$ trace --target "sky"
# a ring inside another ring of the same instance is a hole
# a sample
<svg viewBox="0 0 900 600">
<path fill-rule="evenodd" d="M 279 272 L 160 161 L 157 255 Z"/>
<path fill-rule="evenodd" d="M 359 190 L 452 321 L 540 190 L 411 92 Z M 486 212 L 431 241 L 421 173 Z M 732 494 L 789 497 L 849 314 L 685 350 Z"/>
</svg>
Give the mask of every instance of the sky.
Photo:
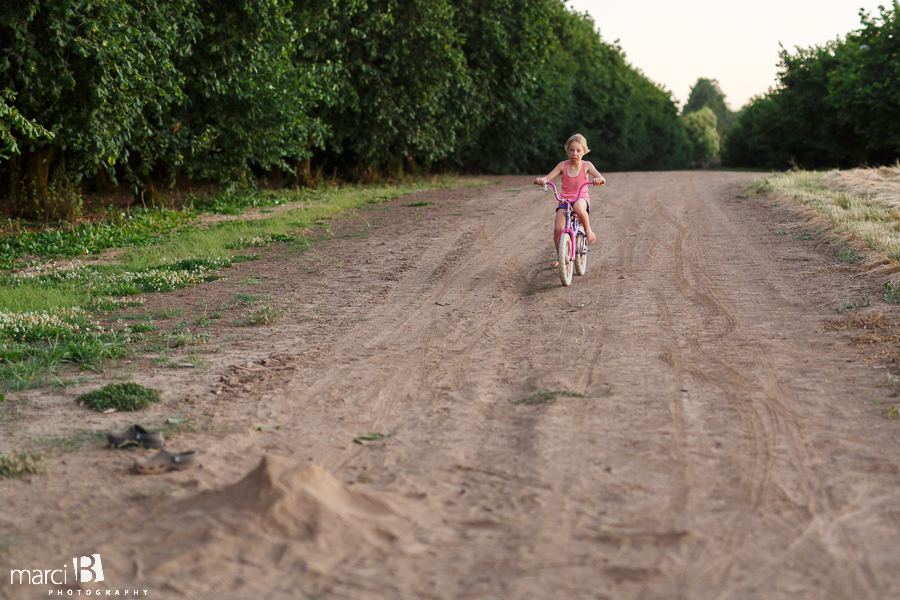
<svg viewBox="0 0 900 600">
<path fill-rule="evenodd" d="M 766 93 L 776 82 L 779 42 L 788 50 L 822 44 L 860 28 L 859 8 L 878 16 L 878 5 L 892 6 L 892 0 L 688 0 L 680 2 L 669 0 L 570 0 L 567 4 L 578 12 L 588 12 L 593 18 L 605 42 L 619 41 L 629 63 L 671 92 L 681 107 L 687 101 L 691 87 L 699 77 L 718 80 L 731 108 L 737 110 L 754 96 Z"/>
</svg>

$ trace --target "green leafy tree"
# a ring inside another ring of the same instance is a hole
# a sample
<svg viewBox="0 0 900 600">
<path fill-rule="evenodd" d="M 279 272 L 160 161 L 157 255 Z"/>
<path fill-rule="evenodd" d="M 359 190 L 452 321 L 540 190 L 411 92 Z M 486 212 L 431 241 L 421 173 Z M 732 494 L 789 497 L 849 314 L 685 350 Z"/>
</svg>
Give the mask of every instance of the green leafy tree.
<svg viewBox="0 0 900 600">
<path fill-rule="evenodd" d="M 700 109 L 690 113 L 683 117 L 688 138 L 691 144 L 693 160 L 705 167 L 719 152 L 719 135 L 716 128 L 717 122 L 716 116 L 709 107 L 704 106 Z"/>
<path fill-rule="evenodd" d="M 454 155 L 455 162 L 463 167 L 501 173 L 518 171 L 526 166 L 538 147 L 558 144 L 558 134 L 553 113 L 547 109 L 556 100 L 562 101 L 562 88 L 570 81 L 564 78 L 571 68 L 551 59 L 551 48 L 567 30 L 561 22 L 566 12 L 560 3 L 554 0 L 503 0 L 488 3 L 477 0 L 454 0 L 455 11 L 454 22 L 463 40 L 462 49 L 472 84 L 467 104 L 471 107 L 465 133 Z"/>
<path fill-rule="evenodd" d="M 698 111 L 704 107 L 710 108 L 717 118 L 717 130 L 720 137 L 724 137 L 735 121 L 735 115 L 728 106 L 725 95 L 721 88 L 720 84 L 716 79 L 698 78 L 690 93 L 689 98 L 681 114 L 686 115 Z"/>
<path fill-rule="evenodd" d="M 687 163 L 691 143 L 671 95 L 626 62 L 621 46 L 604 42 L 590 17 L 569 10 L 562 0 L 345 0 L 237 0 L 224 4 L 206 0 L 16 0 L 0 8 L 0 40 L 6 52 L 0 59 L 0 159 L 14 205 L 23 215 L 46 219 L 74 216 L 80 202 L 75 184 L 83 177 L 130 181 L 136 191 L 153 199 L 156 182 L 175 183 L 178 177 L 252 186 L 256 178 L 270 171 L 297 171 L 299 182 L 310 182 L 313 167 L 339 167 L 360 177 L 377 172 L 398 173 L 433 164 L 492 172 L 543 171 L 563 157 L 562 143 L 576 130 L 589 137 L 596 161 L 605 169 L 672 168 Z"/>
<path fill-rule="evenodd" d="M 837 126 L 851 128 L 859 143 L 858 155 L 862 162 L 891 163 L 900 153 L 900 3 L 894 0 L 893 9 L 879 8 L 879 15 L 874 17 L 861 11 L 862 30 L 850 33 L 835 53 L 836 68 L 829 72 L 829 90 L 837 117 Z"/>
<path fill-rule="evenodd" d="M 572 133 L 579 132 L 586 136 L 593 152 L 588 157 L 603 169 L 671 168 L 683 166 L 688 160 L 686 135 L 671 95 L 654 84 L 627 63 L 620 47 L 603 42 L 592 19 L 588 15 L 571 12 L 560 2 L 552 2 L 533 21 L 538 25 L 533 39 L 538 46 L 530 55 L 540 60 L 531 66 L 534 84 L 484 126 L 471 153 L 481 168 L 496 172 L 520 171 L 544 172 L 565 156 L 563 144 Z"/>
<path fill-rule="evenodd" d="M 428 0 L 380 0 L 368 2 L 360 0 L 319 0 L 302 6 L 298 21 L 303 23 L 304 31 L 299 41 L 298 60 L 306 64 L 322 88 L 318 111 L 329 128 L 325 142 L 330 160 L 362 169 L 385 169 L 398 173 L 405 164 L 428 163 L 444 157 L 455 148 L 471 117 L 472 84 L 461 49 L 462 40 L 453 24 L 454 9 L 449 2 Z"/>
<path fill-rule="evenodd" d="M 30 140 L 41 138 L 52 138 L 53 134 L 36 123 L 23 117 L 16 108 L 7 104 L 6 100 L 13 100 L 15 96 L 11 89 L 0 90 L 0 142 L 3 146 L 0 150 L 0 159 L 8 159 L 15 155 L 19 154 L 19 147 L 20 135 Z"/>
<path fill-rule="evenodd" d="M 292 163 L 310 156 L 310 143 L 321 139 L 324 126 L 312 113 L 318 95 L 312 80 L 314 73 L 294 59 L 299 36 L 295 27 L 290 2 L 275 0 L 238 0 L 225 6 L 211 0 L 201 0 L 191 4 L 184 17 L 193 27 L 178 33 L 180 52 L 172 59 L 181 79 L 180 94 L 167 109 L 148 112 L 149 134 L 137 146 L 142 174 L 147 176 L 154 166 L 163 166 L 171 179 L 182 168 L 189 177 L 229 182 L 247 181 L 253 175 L 252 168 L 292 170 Z"/>
<path fill-rule="evenodd" d="M 734 129 L 726 140 L 723 155 L 725 164 L 777 168 L 799 166 L 807 168 L 853 167 L 863 163 L 884 164 L 895 161 L 900 155 L 900 4 L 895 0 L 891 9 L 880 8 L 878 16 L 872 17 L 861 11 L 862 28 L 825 45 L 796 50 L 793 54 L 782 49 L 778 85 L 763 97 L 757 98 L 741 111 Z"/>
<path fill-rule="evenodd" d="M 180 77 L 169 59 L 174 41 L 169 32 L 184 6 L 177 1 L 133 5 L 117 0 L 84 0 L 77 2 L 58 0 L 24 0 L 5 6 L 0 14 L 0 45 L 7 50 L 0 61 L 0 86 L 15 93 L 15 109 L 22 118 L 44 128 L 54 135 L 29 137 L 18 149 L 20 153 L 11 163 L 10 178 L 13 200 L 23 215 L 54 219 L 71 211 L 63 205 L 58 216 L 48 196 L 48 179 L 54 160 L 67 159 L 65 163 L 77 176 L 113 166 L 127 157 L 129 142 L 144 129 L 144 109 L 154 105 L 160 106 L 179 94 Z"/>
</svg>

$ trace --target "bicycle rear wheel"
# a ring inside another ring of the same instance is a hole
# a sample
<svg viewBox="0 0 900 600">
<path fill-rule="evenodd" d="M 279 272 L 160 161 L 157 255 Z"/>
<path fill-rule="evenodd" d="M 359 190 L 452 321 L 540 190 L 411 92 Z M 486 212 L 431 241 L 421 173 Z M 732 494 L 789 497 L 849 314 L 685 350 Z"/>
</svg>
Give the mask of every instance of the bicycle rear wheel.
<svg viewBox="0 0 900 600">
<path fill-rule="evenodd" d="M 571 285 L 574 268 L 574 262 L 571 256 L 572 243 L 571 236 L 567 233 L 563 233 L 558 244 L 558 269 L 562 285 L 567 286 Z"/>
<path fill-rule="evenodd" d="M 580 276 L 585 274 L 587 265 L 586 242 L 585 234 L 579 233 L 576 236 L 575 261 L 574 268 L 575 274 Z"/>
</svg>

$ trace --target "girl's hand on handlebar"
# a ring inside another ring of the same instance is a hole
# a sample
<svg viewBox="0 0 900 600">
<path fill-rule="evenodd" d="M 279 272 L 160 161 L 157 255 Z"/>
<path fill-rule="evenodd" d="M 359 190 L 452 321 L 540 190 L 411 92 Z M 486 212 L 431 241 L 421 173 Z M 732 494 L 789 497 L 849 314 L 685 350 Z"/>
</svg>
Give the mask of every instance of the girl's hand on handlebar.
<svg viewBox="0 0 900 600">
<path fill-rule="evenodd" d="M 601 175 L 593 179 L 593 182 L 596 187 L 597 186 L 605 184 L 605 178 Z"/>
<path fill-rule="evenodd" d="M 540 177 L 539 177 L 535 179 L 533 183 L 535 185 L 542 185 L 545 183 L 544 178 Z"/>
</svg>

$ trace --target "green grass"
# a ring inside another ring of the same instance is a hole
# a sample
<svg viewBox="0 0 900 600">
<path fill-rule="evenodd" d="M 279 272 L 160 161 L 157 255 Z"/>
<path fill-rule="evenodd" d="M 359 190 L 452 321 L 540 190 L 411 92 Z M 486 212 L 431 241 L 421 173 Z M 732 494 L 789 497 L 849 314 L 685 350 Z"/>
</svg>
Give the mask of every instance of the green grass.
<svg viewBox="0 0 900 600">
<path fill-rule="evenodd" d="M 61 372 L 70 362 L 95 370 L 106 360 L 132 352 L 143 334 L 153 331 L 155 326 L 103 327 L 89 322 L 90 315 L 68 315 L 53 327 L 30 324 L 22 335 L 14 325 L 26 322 L 29 313 L 52 316 L 61 310 L 84 309 L 90 313 L 113 313 L 124 307 L 143 304 L 138 294 L 166 292 L 218 279 L 220 270 L 260 256 L 243 250 L 279 243 L 291 254 L 308 250 L 312 231 L 326 229 L 329 221 L 345 211 L 395 199 L 420 190 L 480 185 L 486 182 L 447 177 L 395 185 L 326 187 L 319 190 L 232 190 L 204 198 L 193 198 L 188 211 L 142 210 L 109 213 L 105 221 L 33 231 L 21 221 L 6 221 L 4 230 L 11 233 L 0 237 L 0 388 L 18 390 L 63 380 Z M 197 215 L 202 211 L 237 215 L 250 207 L 291 206 L 266 214 L 265 218 L 202 224 Z M 209 336 L 192 334 L 183 327 L 164 338 L 166 348 L 204 343 Z M 276 321 L 285 311 L 266 305 L 249 314 L 247 324 L 264 324 Z M 57 259 L 97 255 L 110 248 L 122 248 L 113 260 L 85 265 Z M 163 319 L 184 315 L 184 309 L 169 310 L 127 317 L 133 321 Z M 221 318 L 223 309 L 197 320 L 200 327 L 208 325 L 208 318 Z M 255 284 L 260 280 L 249 278 L 236 284 Z"/>
<path fill-rule="evenodd" d="M 7 222 L 7 229 L 20 229 L 11 234 L 0 237 L 0 269 L 12 269 L 17 259 L 31 256 L 30 263 L 40 262 L 36 260 L 47 256 L 70 257 L 98 254 L 109 248 L 132 246 L 146 246 L 158 241 L 159 236 L 195 221 L 196 213 L 168 210 L 134 210 L 124 213 L 112 213 L 106 221 L 37 231 L 25 230 L 26 224 L 19 222 Z"/>
<path fill-rule="evenodd" d="M 100 413 L 110 409 L 114 409 L 118 411 L 133 411 L 142 409 L 161 401 L 161 393 L 157 390 L 145 387 L 132 382 L 126 383 L 110 384 L 95 391 L 80 395 L 76 400 L 79 404 L 83 403 L 88 407 Z"/>
<path fill-rule="evenodd" d="M 40 436 L 34 440 L 35 444 L 43 451 L 53 451 L 61 453 L 67 453 L 77 450 L 86 444 L 92 443 L 96 446 L 105 445 L 107 433 L 93 430 L 75 430 L 69 432 L 63 436 L 56 435 Z"/>
<path fill-rule="evenodd" d="M 587 397 L 582 394 L 565 390 L 541 390 L 523 398 L 514 401 L 513 403 L 517 405 L 531 405 L 554 404 L 558 396 L 569 397 L 575 397 L 582 398 Z"/>
<path fill-rule="evenodd" d="M 29 281 L 15 286 L 5 285 L 3 281 L 3 276 L 0 276 L 0 310 L 7 312 L 16 312 L 46 311 L 51 309 L 84 306 L 90 304 L 93 296 L 91 292 L 74 284 L 50 286 L 34 281 Z"/>
</svg>

